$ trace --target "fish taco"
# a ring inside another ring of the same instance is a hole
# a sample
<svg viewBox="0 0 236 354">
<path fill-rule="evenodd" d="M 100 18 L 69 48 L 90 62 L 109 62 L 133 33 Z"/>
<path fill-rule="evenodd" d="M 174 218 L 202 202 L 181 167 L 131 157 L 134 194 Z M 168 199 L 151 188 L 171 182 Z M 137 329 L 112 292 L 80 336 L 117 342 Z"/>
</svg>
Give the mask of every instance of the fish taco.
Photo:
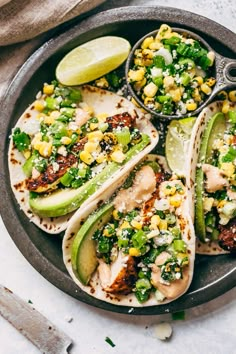
<svg viewBox="0 0 236 354">
<path fill-rule="evenodd" d="M 114 184 L 101 196 L 82 209 L 78 210 L 73 216 L 70 221 L 63 240 L 63 260 L 71 277 L 80 288 L 95 298 L 118 305 L 135 307 L 160 305 L 173 301 L 186 292 L 192 280 L 195 252 L 195 236 L 192 221 L 189 214 L 186 188 L 184 182 L 175 175 L 168 172 L 162 158 L 156 155 L 147 155 L 129 174 L 123 175 L 116 185 Z"/>
<path fill-rule="evenodd" d="M 222 101 L 216 101 L 205 108 L 199 116 L 194 126 L 190 143 L 189 167 L 190 169 L 187 174 L 187 183 L 189 187 L 191 203 L 190 201 L 191 216 L 194 220 L 196 235 L 198 238 L 196 252 L 202 254 L 215 255 L 229 252 L 236 253 L 236 103 L 229 102 L 227 109 Z"/>
<path fill-rule="evenodd" d="M 78 88 L 74 87 L 63 87 L 55 81 L 50 84 L 45 84 L 42 93 L 37 94 L 37 99 L 26 110 L 19 119 L 12 131 L 9 149 L 9 167 L 11 186 L 16 199 L 22 210 L 32 222 L 48 233 L 58 233 L 65 229 L 69 220 L 76 209 L 97 197 L 105 190 L 110 183 L 114 183 L 148 153 L 154 148 L 158 141 L 158 133 L 142 111 L 137 108 L 127 99 L 109 91 L 87 85 Z"/>
</svg>

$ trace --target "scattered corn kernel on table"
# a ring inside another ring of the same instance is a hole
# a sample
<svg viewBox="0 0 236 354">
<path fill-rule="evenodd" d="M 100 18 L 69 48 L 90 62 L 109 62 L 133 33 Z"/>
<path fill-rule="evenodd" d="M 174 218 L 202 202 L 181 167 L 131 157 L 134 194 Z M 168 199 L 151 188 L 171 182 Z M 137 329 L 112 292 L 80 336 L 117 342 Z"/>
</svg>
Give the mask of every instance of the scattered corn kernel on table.
<svg viewBox="0 0 236 354">
<path fill-rule="evenodd" d="M 73 339 L 74 345 L 70 353 L 122 354 L 141 353 L 149 354 L 160 353 L 190 353 L 215 354 L 236 353 L 236 292 L 235 288 L 219 298 L 185 312 L 185 320 L 173 321 L 170 314 L 158 316 L 129 316 L 106 312 L 89 306 L 70 297 L 55 287 L 42 277 L 24 258 L 11 239 L 1 220 L 0 226 L 1 234 L 0 261 L 0 278 L 1 282 L 27 301 L 31 301 L 36 309 L 40 311 L 49 319 Z M 128 0 L 119 0 L 119 6 L 136 5 L 155 5 L 177 7 L 205 16 L 218 22 L 236 33 L 236 9 L 234 1 L 223 0 L 219 2 L 215 0 L 202 1 L 182 0 L 178 2 L 171 0 Z M 39 352 L 35 347 L 14 329 L 0 316 L 0 329 L 1 353 L 12 354 L 18 353 L 35 354 Z M 173 330 L 172 338 L 167 342 L 160 341 L 157 337 L 156 330 L 158 324 L 163 321 L 169 322 Z M 118 6 L 116 0 L 111 0 L 99 9 L 109 9 Z M 107 338 L 111 340 L 115 346 L 111 347 Z"/>
</svg>

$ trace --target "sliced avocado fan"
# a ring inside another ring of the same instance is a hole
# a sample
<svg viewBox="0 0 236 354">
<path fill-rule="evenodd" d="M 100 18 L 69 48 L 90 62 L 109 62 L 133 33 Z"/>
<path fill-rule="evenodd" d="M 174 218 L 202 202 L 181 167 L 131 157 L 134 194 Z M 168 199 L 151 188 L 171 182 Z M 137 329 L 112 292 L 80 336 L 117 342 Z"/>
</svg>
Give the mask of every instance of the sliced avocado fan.
<svg viewBox="0 0 236 354">
<path fill-rule="evenodd" d="M 213 143 L 216 138 L 220 138 L 224 133 L 226 129 L 226 120 L 224 114 L 221 112 L 217 112 L 209 121 L 204 131 L 201 143 L 198 161 L 200 165 L 196 170 L 196 184 L 195 195 L 196 199 L 195 206 L 195 226 L 196 234 L 199 239 L 204 242 L 206 241 L 206 232 L 204 212 L 203 202 L 204 188 L 204 174 L 201 165 L 205 163 L 211 163 L 212 155 L 212 149 Z"/>
</svg>

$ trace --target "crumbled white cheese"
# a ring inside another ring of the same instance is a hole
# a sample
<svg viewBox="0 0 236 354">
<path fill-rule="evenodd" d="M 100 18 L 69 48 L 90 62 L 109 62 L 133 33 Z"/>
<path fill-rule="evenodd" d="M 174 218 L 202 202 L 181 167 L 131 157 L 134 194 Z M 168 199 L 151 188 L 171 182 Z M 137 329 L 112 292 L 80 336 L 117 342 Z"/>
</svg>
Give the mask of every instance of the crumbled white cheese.
<svg viewBox="0 0 236 354">
<path fill-rule="evenodd" d="M 172 328 L 170 324 L 166 322 L 164 322 L 157 325 L 156 324 L 155 330 L 155 334 L 157 338 L 161 340 L 165 340 L 171 337 L 172 333 Z"/>
<path fill-rule="evenodd" d="M 59 171 L 59 167 L 60 167 L 58 163 L 57 162 L 53 162 L 52 166 L 53 168 L 53 172 L 55 172 Z"/>
<path fill-rule="evenodd" d="M 57 151 L 58 153 L 59 154 L 65 157 L 67 156 L 67 151 L 65 146 L 63 145 L 59 147 Z"/>
<path fill-rule="evenodd" d="M 74 319 L 70 316 L 66 316 L 65 319 L 68 323 L 71 323 L 73 320 Z"/>
<path fill-rule="evenodd" d="M 166 199 L 162 199 L 158 200 L 156 199 L 154 203 L 154 208 L 155 206 L 156 210 L 162 210 L 160 211 L 168 210 L 170 208 L 169 201 Z"/>
</svg>

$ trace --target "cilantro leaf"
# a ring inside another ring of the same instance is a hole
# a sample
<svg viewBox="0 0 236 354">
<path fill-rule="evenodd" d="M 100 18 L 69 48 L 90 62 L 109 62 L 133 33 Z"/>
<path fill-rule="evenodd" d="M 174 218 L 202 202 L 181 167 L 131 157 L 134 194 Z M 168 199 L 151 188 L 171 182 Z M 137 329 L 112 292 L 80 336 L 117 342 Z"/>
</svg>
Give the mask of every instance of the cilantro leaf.
<svg viewBox="0 0 236 354">
<path fill-rule="evenodd" d="M 13 136 L 13 141 L 16 147 L 19 151 L 23 151 L 29 148 L 30 143 L 30 139 L 29 135 L 24 132 L 21 132 L 20 128 L 16 128 L 14 131 Z"/>
</svg>

